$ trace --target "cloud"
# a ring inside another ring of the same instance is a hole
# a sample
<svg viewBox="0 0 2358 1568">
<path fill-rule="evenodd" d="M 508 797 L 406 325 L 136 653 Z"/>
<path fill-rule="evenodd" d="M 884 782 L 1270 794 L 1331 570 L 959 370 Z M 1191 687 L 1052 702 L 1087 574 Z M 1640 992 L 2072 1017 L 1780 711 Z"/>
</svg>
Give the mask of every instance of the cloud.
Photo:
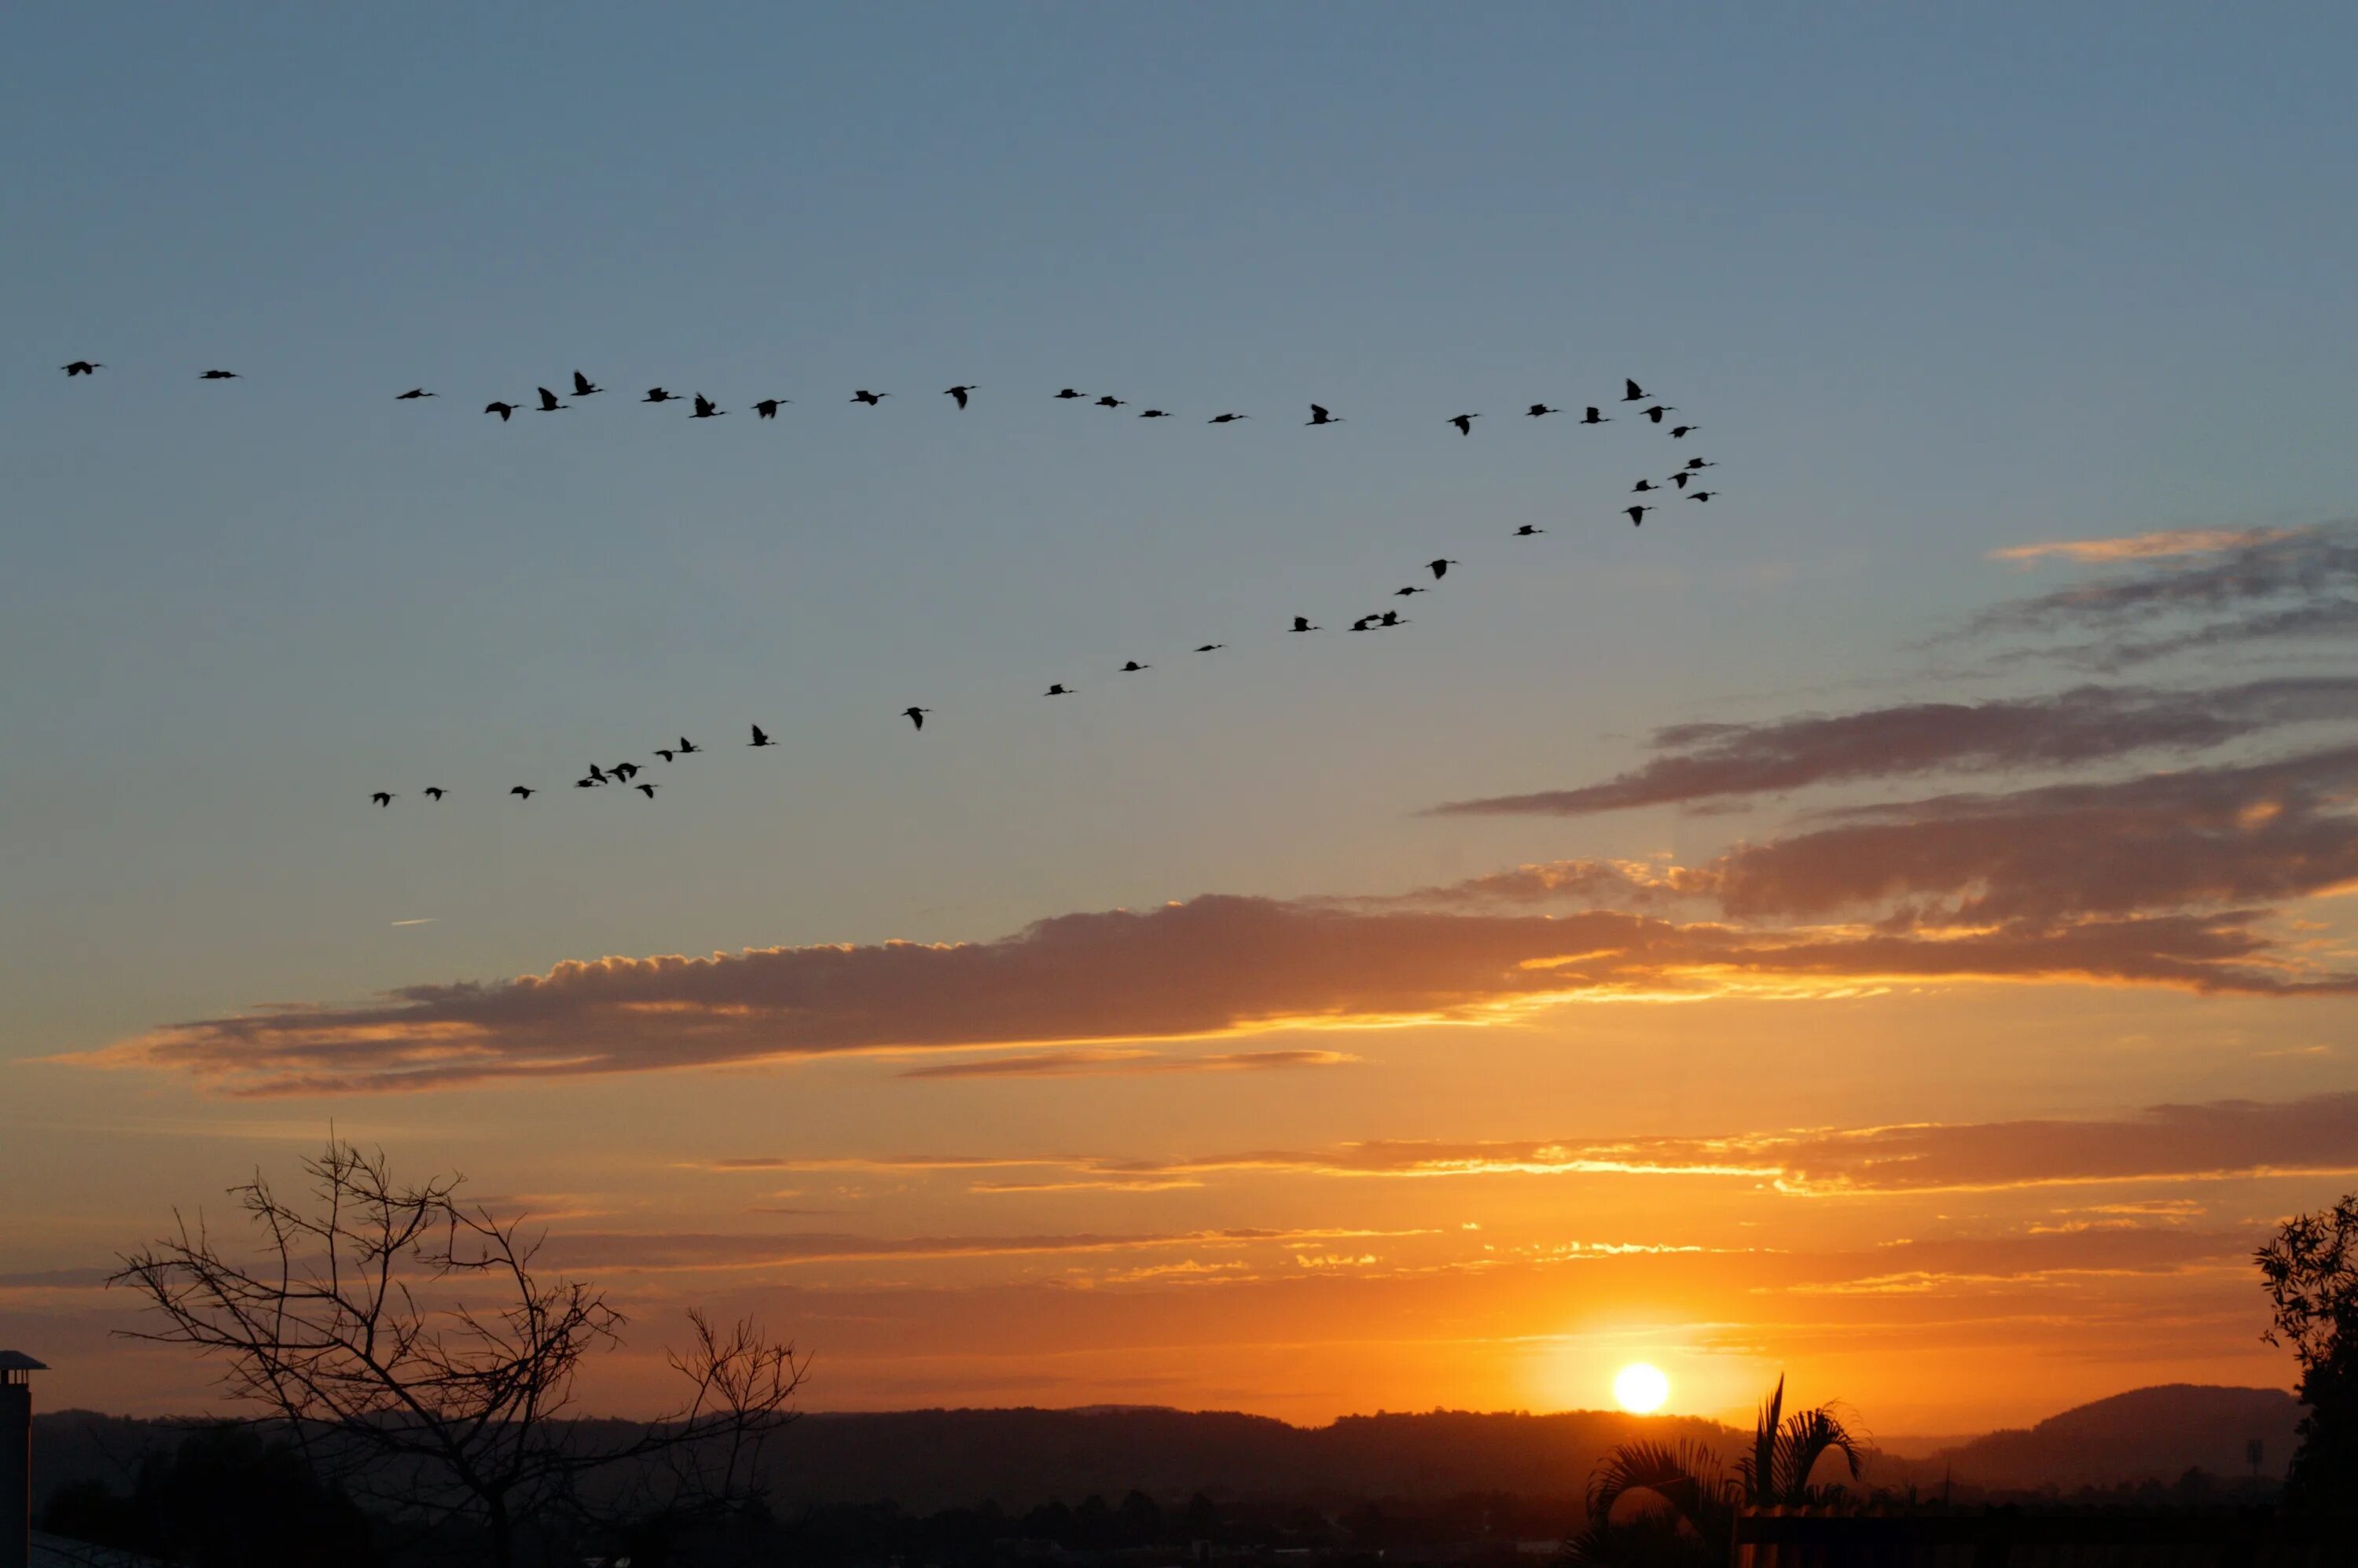
<svg viewBox="0 0 2358 1568">
<path fill-rule="evenodd" d="M 901 1076 L 925 1079 L 1062 1076 L 1254 1071 L 1339 1065 L 1358 1060 L 1347 1054 L 1327 1050 L 1302 1049 L 1175 1056 L 1136 1049 L 1087 1048 L 930 1065 L 905 1070 Z"/>
<path fill-rule="evenodd" d="M 2037 920 L 2269 902 L 2332 891 L 2358 877 L 2358 822 L 2348 807 L 2358 781 L 2358 748 L 2344 748 L 2266 762 L 2164 773 L 2115 783 L 2061 784 L 1998 794 L 1959 795 L 1829 814 L 1830 826 L 1730 851 L 1709 868 L 1722 909 L 1737 917 L 1813 915 L 1898 898 L 1953 898 L 1946 916 L 1961 921 Z"/>
<path fill-rule="evenodd" d="M 1210 1249 L 1344 1242 L 1422 1236 L 1431 1233 L 1414 1229 L 1229 1227 L 1125 1234 L 1076 1233 L 890 1238 L 838 1233 L 714 1233 L 627 1231 L 555 1232 L 546 1242 L 548 1257 L 559 1268 L 660 1271 L 736 1271 L 852 1262 L 935 1260 L 1098 1254 L 1181 1248 Z"/>
<path fill-rule="evenodd" d="M 2301 968 L 2256 929 L 2252 911 L 1993 922 L 1996 891 L 1977 929 L 1938 929 L 1921 914 L 1901 926 L 1758 929 L 1604 910 L 1552 915 L 1375 912 L 1215 894 L 1157 909 L 1063 915 L 994 943 L 773 948 L 703 957 L 601 958 L 504 982 L 416 985 L 362 1006 L 278 1006 L 165 1027 L 81 1061 L 185 1070 L 247 1096 L 406 1090 L 460 1084 L 777 1062 L 827 1054 L 1205 1038 L 1289 1027 L 1363 1027 L 1508 1019 L 1566 1000 L 1747 993 L 1791 995 L 1901 979 L 2102 979 L 2271 995 L 2351 989 L 2349 977 Z M 2068 875 L 1959 812 L 1967 853 L 1925 845 L 1912 868 L 1853 859 L 1844 834 L 1903 847 L 1907 823 L 1831 829 L 1814 856 L 1747 850 L 1714 871 L 1722 900 L 1752 913 L 1812 908 L 1910 889 L 1963 889 L 1986 871 L 2020 871 L 2038 896 L 2012 901 L 2030 911 L 2117 904 L 2101 886 L 2066 898 Z M 2226 849 L 2186 867 L 2157 863 L 2151 840 L 2112 867 L 2098 846 L 2078 846 L 2079 874 L 2168 890 L 2266 881 L 2291 889 L 2319 881 L 2313 870 L 2279 861 L 2294 847 L 2259 824 L 2256 864 L 2243 870 Z"/>
<path fill-rule="evenodd" d="M 1441 815 L 1582 815 L 1625 808 L 1773 794 L 1833 783 L 1952 771 L 2071 766 L 2155 749 L 2192 752 L 2285 725 L 2358 718 L 2358 678 L 2331 676 L 2267 680 L 2202 690 L 2083 687 L 2059 694 L 1972 702 L 1924 702 L 1832 716 L 1804 716 L 1749 723 L 1691 723 L 1659 730 L 1649 741 L 1653 759 L 1610 780 L 1576 788 L 1454 802 L 1434 809 Z"/>
<path fill-rule="evenodd" d="M 2292 535 L 2295 530 L 2277 528 L 2214 528 L 2153 532 L 2141 535 L 2092 539 L 2048 541 L 1990 550 L 1989 560 L 2026 564 L 2047 558 L 2059 558 L 2079 563 L 2111 563 L 2215 553 L 2268 543 Z"/>
<path fill-rule="evenodd" d="M 1649 1137 L 1607 1141 L 1373 1141 L 1303 1150 L 1261 1150 L 1161 1161 L 1107 1156 L 888 1157 L 860 1161 L 735 1159 L 711 1162 L 712 1171 L 863 1169 L 918 1173 L 1041 1167 L 1060 1172 L 1073 1184 L 1190 1179 L 1271 1172 L 1340 1177 L 1424 1179 L 1507 1175 L 1627 1175 L 1737 1180 L 1809 1195 L 1962 1191 L 2358 1173 L 2358 1090 L 2277 1102 L 2231 1100 L 2151 1106 L 2117 1117 L 1785 1130 L 1713 1137 Z M 2200 1206 L 2180 1200 L 2105 1205 L 2075 1213 L 2175 1217 L 2200 1212 Z"/>
<path fill-rule="evenodd" d="M 2139 968 L 2129 949 L 2154 959 L 2274 961 L 2257 928 L 2264 906 L 2338 891 L 2358 881 L 2358 748 L 2340 748 L 2255 763 L 2180 770 L 2107 783 L 2055 784 L 2006 792 L 1962 794 L 1817 813 L 1803 830 L 1736 848 L 1693 867 L 1578 861 L 1520 868 L 1378 902 L 1462 910 L 1605 896 L 1617 881 L 1635 896 L 1708 902 L 1728 917 L 1749 922 L 1796 922 L 1862 914 L 1876 923 L 1853 946 L 1820 938 L 1784 957 L 1796 968 L 1854 963 L 1873 974 L 1877 937 L 1944 932 L 1962 942 L 1957 956 L 1986 973 L 1995 949 L 2020 941 L 2119 950 L 2122 972 Z M 1925 973 L 1937 960 L 1920 953 L 1894 957 L 1895 972 Z"/>
<path fill-rule="evenodd" d="M 2008 658 L 2050 657 L 2093 668 L 2116 669 L 2188 651 L 2215 651 L 2340 634 L 2358 621 L 2358 520 L 2342 520 L 2312 527 L 2219 531 L 2216 546 L 2193 551 L 2131 550 L 2136 541 L 2090 541 L 2074 558 L 2118 565 L 2092 581 L 2000 604 L 1974 618 L 1954 637 L 2047 636 L 2077 632 L 2098 633 L 2094 641 L 2019 650 Z M 2074 557 L 2071 546 L 2050 552 Z"/>
<path fill-rule="evenodd" d="M 994 942 L 766 948 L 708 957 L 604 957 L 511 980 L 413 986 L 360 1006 L 279 1005 L 168 1026 L 82 1060 L 185 1070 L 238 1094 L 351 1093 L 545 1077 L 760 1064 L 849 1052 L 1027 1050 L 1011 1061 L 917 1069 L 931 1076 L 1267 1069 L 1331 1064 L 1334 1052 L 1265 1051 L 1171 1059 L 1140 1052 L 1141 1043 L 1226 1038 L 1285 1028 L 1359 1028 L 1509 1020 L 1567 1001 L 1730 995 L 1822 995 L 1909 980 L 2081 980 L 2165 985 L 2208 992 L 2288 995 L 2358 990 L 2321 943 L 2271 934 L 2274 906 L 2358 882 L 2358 747 L 2262 762 L 1823 812 L 1801 832 L 1736 847 L 1694 868 L 1580 861 L 1521 869 L 1401 898 L 1293 901 L 1213 894 L 1150 910 L 1063 914 Z M 1547 913 L 1534 905 L 1552 894 L 1609 903 L 1617 888 L 1629 906 Z M 1644 913 L 1676 902 L 1715 909 L 1715 920 Z"/>
</svg>

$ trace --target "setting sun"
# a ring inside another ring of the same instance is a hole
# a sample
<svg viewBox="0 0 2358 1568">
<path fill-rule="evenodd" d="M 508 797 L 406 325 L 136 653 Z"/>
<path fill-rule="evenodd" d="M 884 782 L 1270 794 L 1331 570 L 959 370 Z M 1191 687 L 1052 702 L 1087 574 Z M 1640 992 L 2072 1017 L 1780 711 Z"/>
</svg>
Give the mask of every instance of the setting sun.
<svg viewBox="0 0 2358 1568">
<path fill-rule="evenodd" d="M 1668 1397 L 1669 1381 L 1665 1374 L 1652 1365 L 1639 1363 L 1623 1368 L 1613 1381 L 1615 1397 L 1622 1408 L 1633 1413 L 1649 1414 L 1660 1410 Z"/>
</svg>

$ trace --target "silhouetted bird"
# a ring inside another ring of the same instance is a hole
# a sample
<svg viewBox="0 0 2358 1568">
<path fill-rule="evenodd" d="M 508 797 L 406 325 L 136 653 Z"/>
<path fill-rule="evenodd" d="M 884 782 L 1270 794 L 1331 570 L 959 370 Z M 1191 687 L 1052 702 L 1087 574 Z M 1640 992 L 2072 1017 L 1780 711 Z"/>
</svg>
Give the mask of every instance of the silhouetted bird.
<svg viewBox="0 0 2358 1568">
<path fill-rule="evenodd" d="M 1087 395 L 1068 386 L 1060 390 L 1057 394 L 1054 395 L 1055 399 L 1062 400 L 1069 400 L 1085 398 Z"/>
<path fill-rule="evenodd" d="M 726 412 L 718 409 L 717 406 L 710 399 L 698 393 L 694 399 L 694 409 L 691 415 L 692 418 L 706 418 L 721 416 Z"/>
<path fill-rule="evenodd" d="M 1526 416 L 1536 417 L 1561 412 L 1558 408 L 1552 407 L 1541 403 L 1534 403 L 1526 410 Z"/>
<path fill-rule="evenodd" d="M 1290 630 L 1294 633 L 1303 633 L 1313 632 L 1323 629 L 1309 622 L 1307 617 L 1296 615 L 1293 619 L 1293 622 Z"/>
<path fill-rule="evenodd" d="M 1579 422 L 1585 425 L 1595 425 L 1611 421 L 1606 416 L 1603 416 L 1597 406 L 1588 406 L 1585 410 L 1584 418 Z"/>
<path fill-rule="evenodd" d="M 1708 502 L 1717 492 L 1713 491 L 1697 491 L 1687 496 L 1689 500 L 1698 502 Z"/>
<path fill-rule="evenodd" d="M 637 784 L 633 786 L 651 800 L 654 799 L 655 791 L 659 786 L 654 784 L 649 783 Z"/>
<path fill-rule="evenodd" d="M 1208 419 L 1206 423 L 1215 425 L 1230 423 L 1249 419 L 1251 416 L 1233 413 L 1224 413 Z"/>
<path fill-rule="evenodd" d="M 1643 493 L 1651 492 L 1657 488 L 1650 481 L 1641 479 L 1633 485 L 1631 493 Z"/>
<path fill-rule="evenodd" d="M 1225 648 L 1226 644 L 1213 643 L 1209 644 L 1199 645 L 1195 651 L 1200 653 L 1217 651 Z"/>
<path fill-rule="evenodd" d="M 1542 534 L 1546 531 L 1532 524 L 1526 524 L 1519 526 L 1515 532 L 1515 536 L 1531 536 Z"/>
<path fill-rule="evenodd" d="M 239 378 L 238 373 L 218 369 L 211 369 L 200 373 L 200 380 L 215 381 Z"/>
<path fill-rule="evenodd" d="M 597 395 L 605 389 L 595 384 L 578 369 L 572 373 L 573 395 L 578 396 Z"/>
<path fill-rule="evenodd" d="M 1691 478 L 1696 477 L 1691 472 L 1683 470 L 1675 472 L 1668 477 L 1670 482 L 1682 491 Z"/>
<path fill-rule="evenodd" d="M 494 401 L 486 405 L 483 411 L 488 414 L 496 413 L 506 423 L 517 406 L 502 401 Z"/>
<path fill-rule="evenodd" d="M 382 807 L 388 807 L 391 801 L 395 797 L 393 793 L 381 791 L 373 793 L 371 796 L 373 802 Z"/>
<path fill-rule="evenodd" d="M 1444 578 L 1449 566 L 1462 564 L 1454 560 L 1445 558 L 1436 558 L 1427 564 L 1436 580 Z"/>
<path fill-rule="evenodd" d="M 1121 667 L 1121 673 L 1137 673 L 1152 667 L 1134 660 L 1126 662 Z"/>
<path fill-rule="evenodd" d="M 1642 525 L 1642 517 L 1647 512 L 1656 509 L 1649 505 L 1633 505 L 1625 509 L 1627 514 L 1630 516 L 1633 525 Z"/>
<path fill-rule="evenodd" d="M 864 389 L 856 390 L 850 400 L 872 406 L 879 405 L 883 398 L 892 395 L 888 393 L 882 394 L 873 393 Z"/>
<path fill-rule="evenodd" d="M 1692 431 L 1699 428 L 1699 425 L 1682 425 L 1672 428 L 1670 433 L 1673 438 L 1683 438 Z"/>
<path fill-rule="evenodd" d="M 1326 408 L 1313 403 L 1310 406 L 1312 417 L 1305 423 L 1310 426 L 1323 426 L 1344 421 L 1332 416 Z"/>
<path fill-rule="evenodd" d="M 903 715 L 910 719 L 914 728 L 921 731 L 924 725 L 925 715 L 932 710 L 922 707 L 913 706 L 903 710 Z"/>
<path fill-rule="evenodd" d="M 776 744 L 757 723 L 751 726 L 751 739 L 748 745 L 756 748 L 769 747 Z"/>
<path fill-rule="evenodd" d="M 602 781 L 584 777 L 576 781 L 576 788 L 598 788 Z"/>
<path fill-rule="evenodd" d="M 945 395 L 950 396 L 954 399 L 958 409 L 963 410 L 968 406 L 968 395 L 976 387 L 969 384 L 959 384 L 946 390 Z"/>
<path fill-rule="evenodd" d="M 1642 411 L 1650 422 L 1659 425 L 1662 422 L 1662 416 L 1667 412 L 1675 411 L 1675 406 L 1652 405 Z"/>
<path fill-rule="evenodd" d="M 1367 631 L 1377 622 L 1379 617 L 1374 614 L 1357 619 L 1347 630 L 1356 633 Z"/>
<path fill-rule="evenodd" d="M 587 770 L 587 778 L 595 784 L 602 784 L 608 782 L 607 776 L 597 764 L 593 763 Z"/>
<path fill-rule="evenodd" d="M 1167 411 L 1154 408 L 1151 408 L 1142 411 L 1139 417 L 1145 418 L 1164 418 L 1172 416 Z"/>
<path fill-rule="evenodd" d="M 1044 695 L 1049 697 L 1072 694 L 1073 688 L 1069 688 L 1061 683 L 1054 683 Z"/>
<path fill-rule="evenodd" d="M 1647 401 L 1650 395 L 1632 379 L 1625 379 L 1625 389 L 1624 402 L 1639 402 Z"/>
<path fill-rule="evenodd" d="M 667 764 L 673 762 L 676 754 L 675 751 L 671 749 L 657 749 L 653 752 Z"/>
<path fill-rule="evenodd" d="M 1411 585 L 1395 591 L 1394 597 L 1412 596 L 1432 590 L 1417 585 Z"/>
<path fill-rule="evenodd" d="M 413 388 L 396 396 L 396 400 L 414 400 L 439 395 L 421 388 Z"/>
<path fill-rule="evenodd" d="M 1383 611 L 1379 623 L 1379 629 L 1394 627 L 1411 623 L 1400 618 L 1400 611 Z"/>
<path fill-rule="evenodd" d="M 752 406 L 759 417 L 765 419 L 774 418 L 780 406 L 791 399 L 768 398 L 758 401 Z"/>
<path fill-rule="evenodd" d="M 1098 397 L 1095 406 L 1112 408 L 1126 406 L 1126 401 L 1118 398 L 1109 395 Z"/>
<path fill-rule="evenodd" d="M 536 388 L 540 401 L 539 411 L 546 412 L 561 410 L 570 406 L 560 402 L 555 393 L 544 386 Z"/>
<path fill-rule="evenodd" d="M 1686 470 L 1699 470 L 1709 467 L 1719 466 L 1714 462 L 1706 460 L 1698 457 L 1688 460 L 1684 466 Z"/>
<path fill-rule="evenodd" d="M 513 796 L 522 799 L 528 800 L 536 791 L 525 786 L 518 785 L 512 787 L 508 793 Z"/>
<path fill-rule="evenodd" d="M 609 770 L 610 773 L 627 782 L 642 770 L 638 765 L 627 762 L 614 765 Z"/>
<path fill-rule="evenodd" d="M 679 740 L 678 751 L 681 755 L 693 754 L 703 750 L 694 744 L 683 735 Z"/>
<path fill-rule="evenodd" d="M 643 402 L 659 404 L 664 402 L 682 400 L 679 395 L 670 393 L 661 385 L 649 389 Z"/>
<path fill-rule="evenodd" d="M 69 377 L 92 375 L 97 368 L 104 368 L 103 362 L 78 360 L 60 367 Z"/>
<path fill-rule="evenodd" d="M 1461 436 L 1470 435 L 1470 427 L 1473 419 L 1481 416 L 1477 414 L 1462 414 L 1449 419 L 1445 422 L 1455 426 L 1460 430 Z"/>
<path fill-rule="evenodd" d="M 422 792 L 428 797 L 437 802 L 440 801 L 448 792 L 444 788 L 437 786 L 429 786 Z"/>
</svg>

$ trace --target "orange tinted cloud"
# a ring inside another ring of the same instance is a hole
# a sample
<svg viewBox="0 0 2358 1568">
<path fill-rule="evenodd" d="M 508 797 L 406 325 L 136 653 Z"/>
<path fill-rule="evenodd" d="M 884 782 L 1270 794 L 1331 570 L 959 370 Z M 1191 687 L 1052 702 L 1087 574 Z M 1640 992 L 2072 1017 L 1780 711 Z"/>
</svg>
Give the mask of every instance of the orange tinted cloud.
<svg viewBox="0 0 2358 1568">
<path fill-rule="evenodd" d="M 1340 1052 L 1306 1049 L 1172 1056 L 1136 1049 L 1087 1048 L 935 1065 L 906 1070 L 901 1076 L 929 1079 L 1098 1076 L 1272 1070 L 1347 1065 L 1357 1059 Z"/>
<path fill-rule="evenodd" d="M 1336 1177 L 1428 1179 L 1509 1175 L 1643 1175 L 1736 1180 L 1809 1195 L 1963 1191 L 2358 1172 L 2358 1091 L 2277 1102 L 2234 1100 L 2151 1106 L 2117 1117 L 1750 1132 L 1720 1137 L 1649 1137 L 1607 1141 L 1375 1141 L 1305 1150 L 1263 1150 L 1168 1160 L 1063 1155 L 968 1157 L 917 1155 L 852 1160 L 737 1159 L 712 1162 L 713 1171 L 849 1170 L 929 1173 L 1038 1167 L 1058 1170 L 1076 1182 L 1116 1183 L 1272 1172 Z M 2182 1203 L 2109 1205 L 2085 1212 L 2137 1216 L 2189 1212 Z"/>
<path fill-rule="evenodd" d="M 2224 529 L 2216 528 L 2150 532 L 2143 535 L 2091 539 L 2050 541 L 1996 548 L 1987 557 L 1996 561 L 2026 563 L 2046 558 L 2059 558 L 2082 563 L 2109 563 L 2216 553 L 2288 537 L 2294 530 L 2262 528 Z"/>
<path fill-rule="evenodd" d="M 365 1006 L 274 1008 L 167 1027 L 99 1055 L 101 1062 L 188 1070 L 245 1095 L 402 1090 L 465 1083 L 756 1063 L 842 1052 L 1197 1038 L 1289 1026 L 1363 1027 L 1416 1022 L 1482 1022 L 1570 1000 L 1737 993 L 1803 994 L 1829 985 L 1898 979 L 2094 979 L 2269 994 L 2351 989 L 2348 978 L 2296 968 L 2240 913 L 1999 923 L 1971 930 L 1757 929 L 1602 911 L 1552 916 L 1354 911 L 1217 894 L 1150 911 L 1062 915 L 996 943 L 768 948 L 708 957 L 605 958 L 504 982 L 415 986 Z M 1785 867 L 1740 883 L 1755 907 L 1826 903 L 1844 882 Z"/>
</svg>

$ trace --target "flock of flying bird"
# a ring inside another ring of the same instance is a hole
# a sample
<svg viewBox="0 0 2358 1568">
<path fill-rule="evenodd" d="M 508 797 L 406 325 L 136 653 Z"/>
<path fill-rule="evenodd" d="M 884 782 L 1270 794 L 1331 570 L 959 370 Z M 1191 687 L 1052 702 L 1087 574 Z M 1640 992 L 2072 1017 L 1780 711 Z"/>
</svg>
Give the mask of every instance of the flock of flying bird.
<svg viewBox="0 0 2358 1568">
<path fill-rule="evenodd" d="M 1641 479 L 1631 489 L 1635 496 L 1675 492 L 1691 501 L 1706 503 L 1719 492 L 1697 483 L 1715 463 L 1695 456 L 1661 480 Z M 572 787 L 584 790 L 620 786 L 654 800 L 660 784 L 638 780 L 644 767 L 626 762 L 606 766 L 592 764 Z M 1620 405 L 1642 405 L 1630 412 L 1682 441 L 1700 426 L 1665 423 L 1677 406 L 1657 402 L 1636 380 L 1626 380 Z M 1411 623 L 1399 610 L 1360 616 L 1347 628 L 1354 633 L 1397 628 Z M 1129 401 L 1108 394 L 1094 397 L 1067 385 L 1052 395 L 1054 401 L 1084 402 L 1110 410 L 1131 406 Z M 653 754 L 665 763 L 706 751 L 683 735 L 676 745 L 656 749 Z M 572 408 L 558 392 L 539 385 L 534 412 L 555 413 Z M 571 375 L 571 397 L 589 397 L 607 391 L 577 369 Z M 728 413 L 701 393 L 693 395 L 691 418 L 708 419 Z M 790 399 L 773 396 L 749 405 L 760 419 L 774 419 Z M 1324 427 L 1346 422 L 1325 406 L 1313 403 L 1306 427 Z M 525 406 L 496 398 L 482 410 L 505 423 Z M 104 363 L 79 359 L 60 367 L 70 378 L 93 375 Z M 962 383 L 944 391 L 963 412 L 979 386 Z M 1436 585 L 1460 562 L 1438 557 L 1424 565 Z M 638 401 L 649 404 L 692 401 L 657 385 Z M 1463 413 L 1443 421 L 1466 438 L 1480 413 Z M 778 743 L 757 723 L 750 727 L 750 748 L 773 748 Z M 849 401 L 875 408 L 892 393 L 856 390 Z M 1597 406 L 1585 406 L 1577 424 L 1592 426 L 1613 422 Z M 1635 501 L 1622 509 L 1634 526 L 1657 506 Z M 900 711 L 921 732 L 931 708 L 913 705 Z M 236 372 L 208 368 L 197 379 L 216 382 L 243 379 Z M 1543 403 L 1531 403 L 1523 416 L 1536 419 L 1564 412 Z M 1222 412 L 1205 422 L 1228 426 L 1253 417 L 1246 413 Z M 1325 629 L 1298 614 L 1287 631 L 1309 634 Z M 396 395 L 395 401 L 416 401 L 439 395 L 421 386 Z M 369 797 L 376 806 L 388 808 L 398 794 L 379 789 Z M 543 791 L 518 784 L 506 794 L 525 802 Z M 1513 537 L 1539 536 L 1547 531 L 1527 522 L 1515 528 Z M 1048 686 L 1046 697 L 1071 696 L 1078 689 L 1060 682 Z M 1163 419 L 1177 416 L 1164 408 L 1141 409 L 1135 417 Z M 1404 598 L 1433 590 L 1413 582 L 1394 591 Z M 432 785 L 419 792 L 437 803 L 452 792 Z M 1142 673 L 1152 666 L 1130 659 L 1117 673 Z M 1194 649 L 1198 654 L 1221 651 L 1227 644 L 1210 642 Z"/>
</svg>

